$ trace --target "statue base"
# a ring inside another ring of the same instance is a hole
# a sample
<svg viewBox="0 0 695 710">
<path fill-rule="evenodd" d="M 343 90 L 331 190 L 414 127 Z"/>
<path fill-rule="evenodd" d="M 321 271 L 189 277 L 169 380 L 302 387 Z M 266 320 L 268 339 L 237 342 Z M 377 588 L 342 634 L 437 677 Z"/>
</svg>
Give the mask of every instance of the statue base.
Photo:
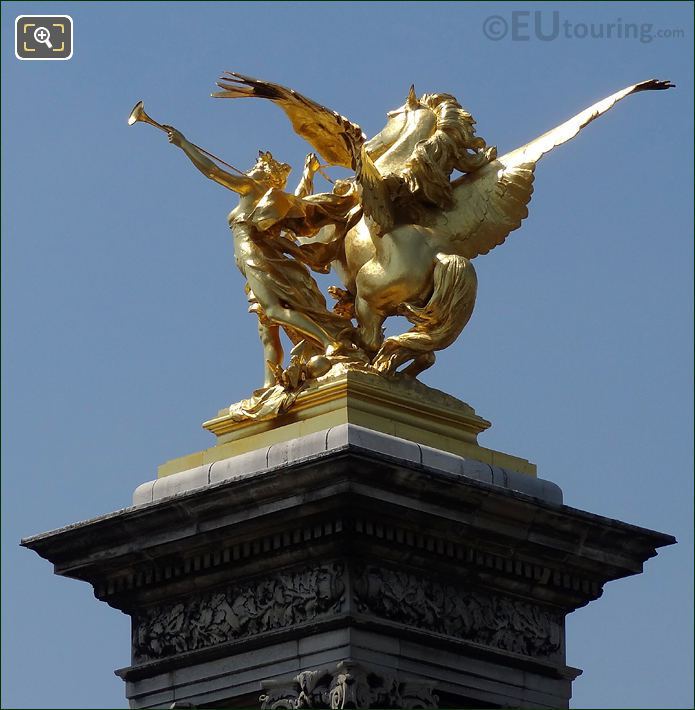
<svg viewBox="0 0 695 710">
<path fill-rule="evenodd" d="M 564 506 L 558 486 L 523 472 L 421 443 L 348 422 L 318 430 L 157 478 L 135 489 L 133 507 L 25 540 L 22 544 L 54 563 L 56 573 L 91 583 L 96 597 L 132 617 L 131 665 L 119 670 L 131 708 L 470 707 L 568 708 L 572 681 L 581 671 L 566 665 L 565 616 L 600 596 L 605 582 L 641 572 L 643 563 L 674 538 Z M 321 402 L 318 393 L 307 393 L 306 409 L 327 407 L 321 417 L 347 409 L 347 417 L 369 415 L 382 422 L 385 405 L 348 378 Z M 210 423 L 225 438 L 239 431 L 221 416 Z M 392 414 L 389 426 L 404 424 L 405 413 Z M 444 406 L 437 405 L 437 426 L 444 426 Z M 425 436 L 433 435 L 431 423 L 423 420 Z M 244 439 L 230 439 L 217 446 L 227 447 Z M 268 429 L 249 436 L 270 436 L 275 430 Z"/>
<path fill-rule="evenodd" d="M 162 477 L 258 449 L 320 432 L 342 424 L 352 424 L 492 465 L 511 469 L 536 477 L 536 466 L 528 460 L 479 446 L 476 436 L 491 426 L 490 422 L 477 415 L 472 407 L 454 397 L 411 378 L 387 377 L 366 370 L 342 368 L 338 366 L 302 391 L 289 411 L 281 415 L 259 420 L 236 421 L 225 408 L 215 417 L 203 423 L 204 428 L 217 436 L 215 447 L 166 462 L 159 467 L 157 476 Z"/>
</svg>

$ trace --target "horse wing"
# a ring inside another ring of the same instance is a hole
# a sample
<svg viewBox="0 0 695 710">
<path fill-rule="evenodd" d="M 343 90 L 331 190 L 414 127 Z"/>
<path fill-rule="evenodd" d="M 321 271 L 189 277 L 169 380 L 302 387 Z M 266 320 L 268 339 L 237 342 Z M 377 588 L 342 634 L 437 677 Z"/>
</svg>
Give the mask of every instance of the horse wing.
<svg viewBox="0 0 695 710">
<path fill-rule="evenodd" d="M 527 144 L 500 157 L 485 166 L 454 181 L 454 206 L 435 221 L 434 229 L 442 231 L 450 242 L 455 242 L 454 252 L 470 259 L 487 252 L 504 242 L 508 234 L 519 227 L 528 214 L 527 206 L 533 191 L 533 175 L 536 164 L 546 153 L 576 136 L 582 128 L 607 111 L 623 98 L 633 93 L 646 90 L 662 90 L 674 86 L 668 81 L 649 80 L 628 87 L 602 100 Z"/>
<path fill-rule="evenodd" d="M 350 168 L 354 167 L 352 144 L 346 136 L 346 128 L 350 126 L 361 133 L 361 129 L 346 118 L 293 90 L 277 84 L 256 79 L 234 72 L 225 72 L 216 84 L 224 91 L 212 93 L 214 98 L 234 98 L 255 97 L 269 99 L 282 108 L 289 118 L 296 133 L 304 138 L 329 164 Z"/>
</svg>

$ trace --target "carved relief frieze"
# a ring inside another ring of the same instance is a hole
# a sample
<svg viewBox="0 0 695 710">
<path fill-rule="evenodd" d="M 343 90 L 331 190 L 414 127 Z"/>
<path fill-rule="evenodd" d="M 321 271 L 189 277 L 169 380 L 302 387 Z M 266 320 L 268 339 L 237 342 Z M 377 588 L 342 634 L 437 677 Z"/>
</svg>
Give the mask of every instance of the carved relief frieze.
<svg viewBox="0 0 695 710">
<path fill-rule="evenodd" d="M 357 611 L 417 628 L 424 629 L 504 650 L 536 657 L 547 657 L 559 653 L 562 647 L 563 626 L 561 617 L 536 605 L 504 596 L 485 594 L 466 589 L 459 584 L 446 584 L 411 573 L 373 566 L 357 569 L 353 590 L 353 596 Z"/>
<path fill-rule="evenodd" d="M 155 606 L 134 617 L 133 630 L 133 662 L 143 662 L 216 645 L 237 639 L 312 621 L 340 611 L 345 599 L 345 589 L 342 564 L 335 563 L 322 565 L 291 572 L 279 572 L 256 581 L 196 596 L 174 604 Z"/>
</svg>

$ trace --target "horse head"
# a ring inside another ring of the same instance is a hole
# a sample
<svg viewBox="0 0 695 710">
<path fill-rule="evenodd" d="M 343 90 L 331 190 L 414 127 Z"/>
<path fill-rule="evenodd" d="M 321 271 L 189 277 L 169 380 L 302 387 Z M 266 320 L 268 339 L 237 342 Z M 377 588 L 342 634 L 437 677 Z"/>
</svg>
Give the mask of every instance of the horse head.
<svg viewBox="0 0 695 710">
<path fill-rule="evenodd" d="M 387 113 L 388 120 L 384 129 L 365 144 L 365 148 L 381 175 L 397 174 L 416 198 L 415 203 L 423 203 L 445 209 L 451 208 L 452 191 L 450 177 L 453 171 L 470 172 L 495 159 L 496 150 L 487 146 L 483 139 L 475 135 L 474 122 L 471 115 L 463 109 L 454 96 L 442 93 L 425 94 L 418 98 L 412 85 L 406 101 L 400 108 Z"/>
<path fill-rule="evenodd" d="M 415 147 L 419 141 L 425 140 L 432 136 L 437 128 L 437 116 L 433 110 L 418 100 L 412 85 L 406 101 L 401 107 L 387 113 L 387 122 L 382 131 L 369 140 L 365 145 L 365 149 L 382 174 L 396 171 L 403 166 L 413 153 Z"/>
</svg>

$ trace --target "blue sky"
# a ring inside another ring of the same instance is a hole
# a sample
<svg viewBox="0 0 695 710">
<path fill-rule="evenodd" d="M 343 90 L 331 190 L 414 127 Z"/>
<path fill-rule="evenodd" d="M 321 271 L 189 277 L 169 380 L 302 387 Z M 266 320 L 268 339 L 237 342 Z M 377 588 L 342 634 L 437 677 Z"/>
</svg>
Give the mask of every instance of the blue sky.
<svg viewBox="0 0 695 710">
<path fill-rule="evenodd" d="M 125 707 L 124 687 L 111 671 L 129 663 L 129 622 L 125 616 L 94 599 L 88 585 L 55 577 L 49 564 L 18 546 L 19 538 L 125 507 L 135 486 L 154 477 L 158 463 L 213 444 L 199 424 L 261 383 L 261 363 L 254 318 L 248 315 L 225 218 L 235 197 L 201 177 L 159 132 L 143 125 L 127 128 L 125 120 L 135 101 L 143 98 L 151 115 L 241 168 L 252 164 L 258 148 L 268 149 L 299 172 L 307 149 L 275 106 L 256 102 L 223 102 L 207 98 L 220 71 L 233 69 L 286 84 L 351 117 L 371 136 L 383 126 L 385 111 L 402 104 L 412 81 L 418 92 L 453 92 L 477 119 L 479 134 L 502 152 L 520 145 L 623 86 L 654 77 L 673 80 L 678 89 L 629 98 L 539 165 L 529 219 L 503 246 L 475 261 L 480 283 L 476 310 L 466 331 L 422 379 L 468 402 L 494 425 L 480 443 L 536 461 L 540 475 L 561 485 L 568 505 L 673 534 L 680 542 L 646 564 L 644 575 L 608 584 L 602 598 L 568 618 L 568 664 L 585 669 L 574 685 L 574 707 L 693 707 L 692 692 L 692 344 L 693 227 L 692 222 L 692 3 L 44 3 L 4 2 L 2 6 L 2 385 L 2 574 L 3 707 Z M 13 31 L 17 14 L 71 14 L 75 25 L 74 58 L 65 62 L 21 62 L 14 58 Z M 580 37 L 591 24 L 647 26 L 642 38 L 592 39 Z M 545 42 L 532 29 L 536 11 L 547 35 L 557 11 L 561 35 Z M 483 31 L 489 16 L 501 17 L 508 35 L 493 41 Z"/>
</svg>

